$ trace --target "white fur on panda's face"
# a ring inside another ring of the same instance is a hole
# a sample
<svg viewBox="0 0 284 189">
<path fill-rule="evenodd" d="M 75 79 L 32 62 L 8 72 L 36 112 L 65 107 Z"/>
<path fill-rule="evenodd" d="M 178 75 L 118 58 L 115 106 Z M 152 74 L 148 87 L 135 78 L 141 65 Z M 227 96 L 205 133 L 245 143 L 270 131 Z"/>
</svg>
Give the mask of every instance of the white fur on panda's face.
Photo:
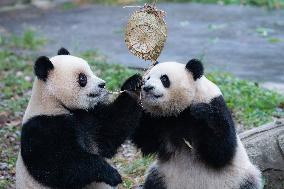
<svg viewBox="0 0 284 189">
<path fill-rule="evenodd" d="M 80 58 L 68 55 L 59 55 L 61 56 L 56 56 L 50 59 L 54 67 L 49 73 L 47 81 L 47 89 L 48 93 L 64 104 L 67 108 L 73 108 L 86 109 L 94 106 L 99 102 L 104 101 L 108 93 L 104 87 L 105 81 L 95 76 L 91 70 L 87 62 Z"/>
<path fill-rule="evenodd" d="M 192 103 L 196 90 L 195 86 L 195 82 L 190 72 L 186 69 L 184 64 L 173 62 L 166 62 L 164 63 L 160 63 L 152 68 L 144 77 L 144 83 L 142 91 L 142 104 L 144 109 L 154 115 L 164 116 L 171 115 L 176 115 L 182 111 Z"/>
</svg>

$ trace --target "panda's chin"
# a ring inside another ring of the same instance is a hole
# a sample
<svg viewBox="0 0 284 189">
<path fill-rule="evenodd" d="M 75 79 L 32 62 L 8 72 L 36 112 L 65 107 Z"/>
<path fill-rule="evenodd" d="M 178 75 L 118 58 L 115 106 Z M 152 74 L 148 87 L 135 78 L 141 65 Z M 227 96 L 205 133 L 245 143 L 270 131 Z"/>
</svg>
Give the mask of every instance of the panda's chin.
<svg viewBox="0 0 284 189">
<path fill-rule="evenodd" d="M 145 96 L 142 96 L 141 101 L 144 106 L 145 104 L 145 107 L 157 107 L 157 106 L 159 107 L 161 105 L 163 97 L 162 95 L 149 95 Z"/>
<path fill-rule="evenodd" d="M 142 98 L 146 99 L 144 100 L 155 101 L 159 100 L 165 95 L 161 94 L 151 93 L 152 92 L 148 93 L 150 92 L 146 93 L 142 93 Z"/>
<path fill-rule="evenodd" d="M 100 98 L 105 96 L 109 93 L 105 90 L 99 90 L 101 91 L 92 92 L 88 93 L 87 96 L 88 98 L 92 100 L 93 99 Z"/>
<path fill-rule="evenodd" d="M 108 97 L 108 95 L 107 91 L 103 91 L 105 90 L 101 91 L 97 93 L 90 93 L 87 95 L 87 99 L 91 107 L 95 106 L 96 105 L 100 102 L 104 102 Z"/>
</svg>

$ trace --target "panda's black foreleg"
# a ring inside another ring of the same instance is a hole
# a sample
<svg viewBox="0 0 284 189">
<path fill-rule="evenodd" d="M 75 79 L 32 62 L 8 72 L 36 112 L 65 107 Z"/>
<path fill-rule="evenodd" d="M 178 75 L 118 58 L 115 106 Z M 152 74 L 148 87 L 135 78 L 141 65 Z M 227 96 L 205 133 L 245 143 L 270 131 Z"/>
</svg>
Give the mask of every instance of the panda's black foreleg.
<svg viewBox="0 0 284 189">
<path fill-rule="evenodd" d="M 120 146 L 130 135 L 136 127 L 138 125 L 138 121 L 141 114 L 140 106 L 130 95 L 126 93 L 122 93 L 115 101 L 114 103 L 105 108 L 105 110 L 100 114 L 104 115 L 99 120 L 101 124 L 97 131 L 97 137 L 95 138 L 97 145 L 100 156 L 101 155 L 104 157 L 111 158 L 115 154 L 117 150 Z"/>
<path fill-rule="evenodd" d="M 111 186 L 116 186 L 122 182 L 121 176 L 120 175 L 117 170 L 107 163 L 104 159 L 97 155 L 90 154 L 84 153 L 77 161 L 66 167 L 60 176 L 61 177 L 57 177 L 57 181 L 60 181 L 56 187 L 63 188 L 81 188 L 93 182 L 103 182 Z"/>
<path fill-rule="evenodd" d="M 143 189 L 166 189 L 166 187 L 165 183 L 164 178 L 159 172 L 156 168 L 152 168 L 149 172 L 149 173 L 143 186 Z"/>
<path fill-rule="evenodd" d="M 136 93 L 139 92 L 141 86 L 142 78 L 140 75 L 136 74 L 135 75 L 126 80 L 122 87 L 122 90 L 127 90 L 127 92 L 121 93 L 113 103 L 105 107 L 101 114 L 104 115 L 100 120 L 102 126 L 99 128 L 98 133 L 99 138 L 96 141 L 98 145 L 99 154 L 105 157 L 109 158 L 113 156 L 116 152 L 119 147 L 131 134 L 138 125 L 142 112 L 141 106 L 139 104 L 137 98 L 138 98 Z"/>
<path fill-rule="evenodd" d="M 133 143 L 142 151 L 143 155 L 150 155 L 159 152 L 164 143 L 163 142 L 163 137 L 161 128 L 156 125 L 159 125 L 161 120 L 155 119 L 149 114 L 143 113 L 141 117 L 140 123 L 131 137 Z"/>
<path fill-rule="evenodd" d="M 237 142 L 235 129 L 233 121 L 229 111 L 222 96 L 213 99 L 210 104 L 202 103 L 196 104 L 191 107 L 191 113 L 196 120 L 195 126 L 193 129 L 193 143 L 201 159 L 206 163 L 211 166 L 215 168 L 221 168 L 225 166 L 230 163 L 234 156 L 236 148 Z"/>
</svg>

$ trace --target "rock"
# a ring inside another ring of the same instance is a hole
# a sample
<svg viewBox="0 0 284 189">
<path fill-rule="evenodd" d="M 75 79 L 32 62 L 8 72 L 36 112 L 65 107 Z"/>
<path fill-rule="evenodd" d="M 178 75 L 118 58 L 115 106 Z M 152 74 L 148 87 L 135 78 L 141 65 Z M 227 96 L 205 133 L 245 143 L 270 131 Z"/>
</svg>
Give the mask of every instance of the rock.
<svg viewBox="0 0 284 189">
<path fill-rule="evenodd" d="M 6 163 L 0 163 L 0 170 L 4 170 L 8 169 L 8 164 Z"/>
<path fill-rule="evenodd" d="M 7 112 L 1 112 L 0 115 L 0 126 L 5 124 L 8 119 L 9 115 L 9 113 Z"/>
<path fill-rule="evenodd" d="M 281 150 L 282 154 L 284 154 L 284 135 L 280 135 L 278 138 L 278 143 Z"/>
<path fill-rule="evenodd" d="M 247 152 L 252 162 L 259 167 L 262 172 L 265 179 L 265 189 L 283 189 L 284 179 L 284 120 L 279 120 L 279 121 L 246 131 L 240 134 L 240 137 L 243 143 L 247 150 Z"/>
</svg>

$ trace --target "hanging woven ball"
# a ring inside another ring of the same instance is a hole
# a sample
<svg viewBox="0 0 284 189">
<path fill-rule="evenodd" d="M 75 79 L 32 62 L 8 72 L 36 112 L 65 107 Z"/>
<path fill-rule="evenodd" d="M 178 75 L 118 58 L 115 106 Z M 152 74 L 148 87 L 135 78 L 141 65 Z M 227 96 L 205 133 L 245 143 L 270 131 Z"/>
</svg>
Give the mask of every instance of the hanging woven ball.
<svg viewBox="0 0 284 189">
<path fill-rule="evenodd" d="M 150 60 L 153 62 L 155 62 L 161 53 L 165 43 L 167 35 L 167 27 L 163 18 L 164 16 L 164 12 L 156 9 L 155 7 L 149 5 L 145 5 L 141 10 L 135 12 L 130 18 L 127 25 L 125 35 L 125 41 L 127 46 L 131 53 L 145 60 Z"/>
</svg>

